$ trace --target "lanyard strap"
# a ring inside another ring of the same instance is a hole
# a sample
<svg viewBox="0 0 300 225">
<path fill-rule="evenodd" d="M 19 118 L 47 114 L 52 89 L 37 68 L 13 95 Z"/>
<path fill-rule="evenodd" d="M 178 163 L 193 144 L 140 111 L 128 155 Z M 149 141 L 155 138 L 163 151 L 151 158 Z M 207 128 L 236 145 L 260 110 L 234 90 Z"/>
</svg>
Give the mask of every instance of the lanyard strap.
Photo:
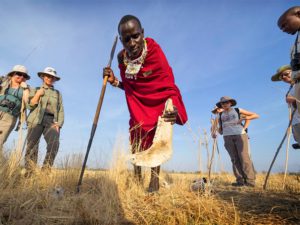
<svg viewBox="0 0 300 225">
<path fill-rule="evenodd" d="M 297 36 L 295 42 L 295 43 L 294 47 L 295 45 L 294 57 L 298 52 L 298 47 L 299 37 L 299 33 L 300 31 L 298 31 Z"/>
<path fill-rule="evenodd" d="M 291 84 L 289 88 L 287 93 L 286 94 L 286 98 L 288 96 L 291 91 L 291 89 L 292 89 L 294 84 Z"/>
</svg>

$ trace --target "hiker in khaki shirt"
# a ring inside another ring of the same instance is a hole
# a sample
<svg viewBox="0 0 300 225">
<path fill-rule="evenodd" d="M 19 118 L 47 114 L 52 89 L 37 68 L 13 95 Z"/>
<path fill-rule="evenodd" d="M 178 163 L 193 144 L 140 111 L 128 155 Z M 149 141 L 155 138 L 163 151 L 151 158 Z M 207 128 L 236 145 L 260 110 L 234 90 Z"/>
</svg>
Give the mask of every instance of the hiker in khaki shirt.
<svg viewBox="0 0 300 225">
<path fill-rule="evenodd" d="M 28 125 L 27 146 L 25 157 L 25 164 L 27 172 L 31 173 L 34 166 L 36 166 L 38 157 L 38 148 L 41 135 L 43 135 L 47 144 L 47 150 L 42 169 L 50 169 L 53 164 L 59 148 L 59 142 L 60 130 L 63 125 L 64 119 L 64 112 L 61 93 L 53 87 L 54 82 L 60 80 L 60 77 L 56 73 L 55 69 L 50 67 L 46 67 L 43 72 L 39 72 L 38 75 L 43 81 L 43 85 L 39 88 L 32 89 L 30 92 L 29 103 L 27 107 L 30 111 L 27 121 Z"/>
</svg>

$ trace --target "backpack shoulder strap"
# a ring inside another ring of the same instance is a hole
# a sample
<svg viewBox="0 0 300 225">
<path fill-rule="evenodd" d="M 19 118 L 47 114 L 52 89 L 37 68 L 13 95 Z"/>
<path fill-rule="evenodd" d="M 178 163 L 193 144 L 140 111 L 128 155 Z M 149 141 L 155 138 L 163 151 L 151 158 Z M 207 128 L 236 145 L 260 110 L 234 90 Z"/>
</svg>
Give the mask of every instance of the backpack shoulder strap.
<svg viewBox="0 0 300 225">
<path fill-rule="evenodd" d="M 235 109 L 238 114 L 238 118 L 240 119 L 240 117 L 241 117 L 239 108 L 235 108 Z M 248 128 L 247 129 L 246 127 L 245 132 L 248 133 Z M 245 124 L 244 123 L 241 124 L 244 128 Z"/>
<path fill-rule="evenodd" d="M 240 113 L 239 108 L 234 108 L 238 115 L 239 120 L 240 118 Z"/>
<path fill-rule="evenodd" d="M 298 49 L 298 43 L 299 37 L 299 33 L 298 31 L 295 41 L 295 45 L 294 43 L 295 50 L 294 54 L 295 56 L 298 52 L 299 54 Z"/>
</svg>

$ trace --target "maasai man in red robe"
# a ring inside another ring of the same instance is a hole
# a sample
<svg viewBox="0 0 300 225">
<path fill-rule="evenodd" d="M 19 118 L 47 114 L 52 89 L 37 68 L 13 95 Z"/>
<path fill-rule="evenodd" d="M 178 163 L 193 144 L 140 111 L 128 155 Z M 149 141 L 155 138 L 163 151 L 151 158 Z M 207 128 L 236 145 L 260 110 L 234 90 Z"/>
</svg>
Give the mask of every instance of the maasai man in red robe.
<svg viewBox="0 0 300 225">
<path fill-rule="evenodd" d="M 161 114 L 165 121 L 182 125 L 187 121 L 187 116 L 180 92 L 175 83 L 173 73 L 163 52 L 159 45 L 152 38 L 144 38 L 144 31 L 138 18 L 131 15 L 126 15 L 120 21 L 118 27 L 118 32 L 124 49 L 119 52 L 118 57 L 121 81 L 116 78 L 111 68 L 106 67 L 103 71 L 103 76 L 109 76 L 108 82 L 114 86 L 124 90 L 130 115 L 130 139 L 132 146 L 132 152 L 147 150 L 151 145 L 153 140 L 158 119 Z M 160 167 L 151 168 L 151 178 L 149 188 L 149 192 L 158 191 L 159 187 L 159 177 Z M 164 115 L 162 113 L 166 102 L 169 97 L 173 100 L 174 110 Z M 134 166 L 134 174 L 140 182 L 142 179 L 140 166 Z"/>
</svg>

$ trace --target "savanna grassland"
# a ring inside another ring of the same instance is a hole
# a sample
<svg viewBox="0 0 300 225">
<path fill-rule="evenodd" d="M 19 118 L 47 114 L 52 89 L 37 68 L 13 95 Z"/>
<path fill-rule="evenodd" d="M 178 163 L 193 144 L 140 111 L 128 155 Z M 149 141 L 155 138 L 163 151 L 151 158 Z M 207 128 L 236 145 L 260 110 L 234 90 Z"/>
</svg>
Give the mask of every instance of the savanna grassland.
<svg viewBox="0 0 300 225">
<path fill-rule="evenodd" d="M 283 176 L 279 174 L 271 175 L 266 191 L 262 190 L 265 174 L 258 174 L 257 188 L 245 187 L 235 188 L 230 185 L 234 180 L 232 175 L 226 174 L 212 174 L 211 186 L 207 185 L 205 191 L 191 191 L 191 181 L 206 175 L 200 174 L 184 174 L 163 172 L 161 176 L 162 186 L 158 193 L 151 194 L 147 192 L 149 170 L 144 171 L 145 179 L 144 185 L 137 184 L 132 174 L 122 159 L 115 160 L 109 171 L 86 171 L 80 194 L 76 194 L 76 187 L 80 171 L 81 161 L 80 157 L 73 156 L 66 159 L 60 169 L 53 169 L 51 173 L 42 173 L 38 168 L 30 178 L 24 178 L 24 169 L 18 166 L 13 156 L 2 165 L 0 171 L 0 224 L 41 225 L 47 224 L 76 225 L 109 224 L 149 224 L 153 225 L 194 224 L 300 224 L 300 175 L 288 175 L 284 189 L 282 184 Z"/>
</svg>

